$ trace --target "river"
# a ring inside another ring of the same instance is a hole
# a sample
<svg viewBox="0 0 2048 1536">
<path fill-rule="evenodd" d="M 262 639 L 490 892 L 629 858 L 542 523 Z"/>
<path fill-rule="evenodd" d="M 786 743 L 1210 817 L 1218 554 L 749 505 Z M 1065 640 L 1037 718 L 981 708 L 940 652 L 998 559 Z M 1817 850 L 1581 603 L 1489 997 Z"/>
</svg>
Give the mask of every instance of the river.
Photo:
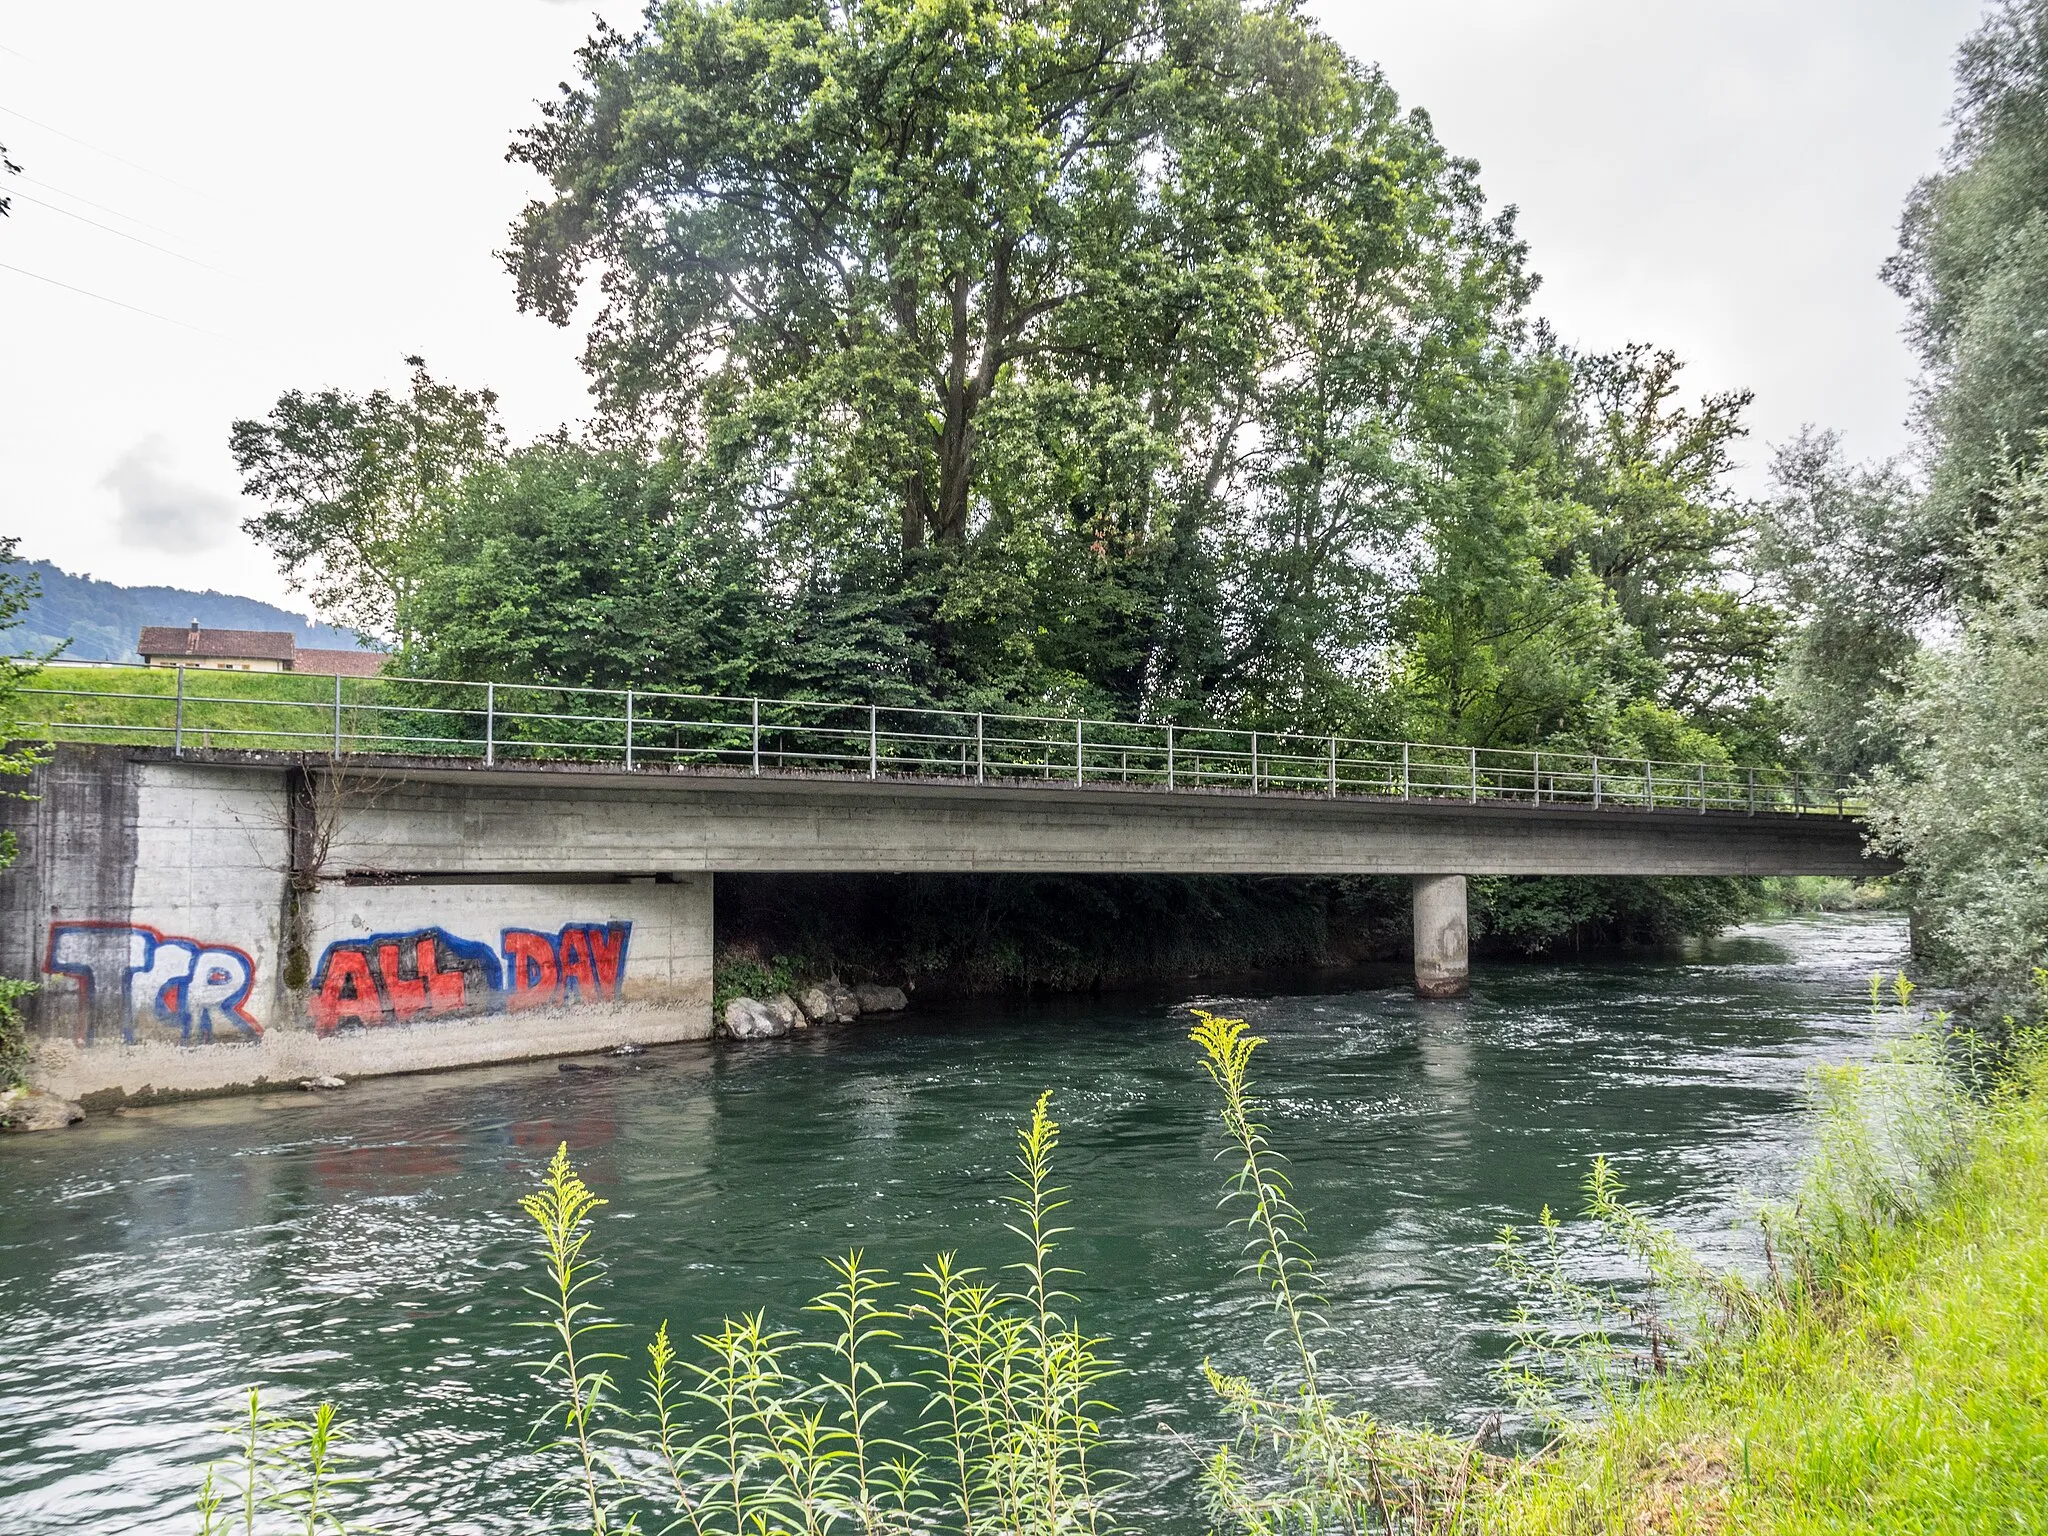
<svg viewBox="0 0 2048 1536">
<path fill-rule="evenodd" d="M 760 1045 L 671 1048 L 583 1073 L 543 1063 L 138 1111 L 0 1145 L 0 1528 L 14 1536 L 192 1530 L 191 1489 L 250 1383 L 297 1408 L 325 1395 L 358 1423 L 384 1531 L 525 1531 L 539 1473 L 523 1441 L 535 1407 L 521 1287 L 537 1279 L 516 1199 L 560 1140 L 606 1200 L 597 1244 L 611 1269 L 600 1299 L 643 1339 L 662 1317 L 687 1334 L 756 1306 L 789 1320 L 826 1279 L 821 1257 L 853 1246 L 900 1273 L 946 1248 L 993 1267 L 1014 1257 L 1002 1227 L 1014 1128 L 1041 1089 L 1053 1089 L 1081 1316 L 1126 1368 L 1109 1386 L 1143 1529 L 1197 1531 L 1187 1454 L 1160 1426 L 1204 1436 L 1213 1426 L 1200 1364 L 1259 1371 L 1267 1325 L 1215 1203 L 1224 1172 L 1212 1093 L 1188 1043 L 1185 999 L 1148 997 L 956 1008 Z M 1274 1142 L 1289 1154 L 1331 1302 L 1327 1361 L 1382 1415 L 1469 1431 L 1501 1396 L 1492 1369 L 1509 1300 L 1491 1265 L 1494 1232 L 1549 1205 L 1573 1211 L 1588 1163 L 1604 1152 L 1637 1198 L 1718 1261 L 1739 1262 L 1754 1239 L 1734 1226 L 1754 1199 L 1784 1190 L 1805 1132 L 1801 1087 L 1812 1064 L 1864 1056 L 1891 1027 L 1868 1008 L 1868 975 L 1904 963 L 1905 924 L 1886 917 L 1817 917 L 1746 927 L 1683 957 L 1481 969 L 1468 1003 L 1420 1005 L 1396 984 L 1205 996 L 1206 1006 L 1247 1015 L 1269 1042 L 1255 1062 Z"/>
</svg>

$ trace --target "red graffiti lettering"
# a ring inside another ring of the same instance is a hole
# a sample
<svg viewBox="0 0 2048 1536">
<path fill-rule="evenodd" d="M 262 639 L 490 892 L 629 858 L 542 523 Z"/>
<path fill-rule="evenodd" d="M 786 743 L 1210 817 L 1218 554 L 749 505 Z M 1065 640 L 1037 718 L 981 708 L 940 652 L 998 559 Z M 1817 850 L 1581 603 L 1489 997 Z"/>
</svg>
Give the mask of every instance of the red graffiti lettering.
<svg viewBox="0 0 2048 1536">
<path fill-rule="evenodd" d="M 629 925 L 616 923 L 602 927 L 592 926 L 587 931 L 589 948 L 602 995 L 609 997 L 618 997 Z"/>
<path fill-rule="evenodd" d="M 328 956 L 320 989 L 311 999 L 308 1006 L 318 1034 L 330 1034 L 345 1022 L 354 1022 L 367 1027 L 381 1022 L 384 1008 L 366 957 L 359 949 L 347 949 L 336 947 Z"/>
<path fill-rule="evenodd" d="M 425 987 L 431 1013 L 461 1012 L 468 1004 L 467 972 L 460 969 L 444 972 L 439 969 L 435 940 L 429 936 L 420 938 L 416 945 L 416 969 Z"/>
<path fill-rule="evenodd" d="M 408 1020 L 427 1007 L 427 987 L 423 979 L 403 977 L 399 963 L 400 947 L 397 942 L 384 942 L 375 947 L 377 967 L 392 1014 L 401 1022 Z"/>
<path fill-rule="evenodd" d="M 597 994 L 598 984 L 593 965 L 589 929 L 571 926 L 563 929 L 560 936 L 560 978 L 565 1001 L 572 993 L 577 999 L 588 999 Z"/>
<path fill-rule="evenodd" d="M 508 988 L 507 1006 L 514 1011 L 544 1006 L 555 1001 L 560 981 L 560 974 L 554 945 L 546 935 L 522 930 L 507 930 L 502 938 L 506 964 Z"/>
</svg>

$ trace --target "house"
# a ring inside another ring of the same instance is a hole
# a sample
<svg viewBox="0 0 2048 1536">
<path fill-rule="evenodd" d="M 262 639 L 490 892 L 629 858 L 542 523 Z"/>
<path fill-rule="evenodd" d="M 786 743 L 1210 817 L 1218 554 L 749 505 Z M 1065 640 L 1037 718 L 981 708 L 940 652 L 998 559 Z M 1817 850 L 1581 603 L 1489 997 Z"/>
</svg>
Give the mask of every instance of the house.
<svg viewBox="0 0 2048 1536">
<path fill-rule="evenodd" d="M 377 675 L 387 657 L 378 651 L 300 648 L 290 632 L 202 628 L 196 620 L 187 627 L 143 626 L 136 649 L 149 667 L 188 667 L 259 672 L 290 672 L 327 676 L 368 677 Z"/>
</svg>

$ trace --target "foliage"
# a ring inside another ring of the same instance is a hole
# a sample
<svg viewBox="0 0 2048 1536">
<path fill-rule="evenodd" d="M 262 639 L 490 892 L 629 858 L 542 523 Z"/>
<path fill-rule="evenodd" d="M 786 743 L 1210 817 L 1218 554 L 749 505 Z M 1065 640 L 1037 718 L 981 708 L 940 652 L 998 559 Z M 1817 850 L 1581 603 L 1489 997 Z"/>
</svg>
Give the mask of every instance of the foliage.
<svg viewBox="0 0 2048 1536">
<path fill-rule="evenodd" d="M 0 780 L 27 777 L 46 757 L 34 744 L 16 741 L 13 726 L 22 714 L 22 690 L 51 656 L 0 655 Z M 0 1091 L 21 1083 L 29 1052 L 24 1023 L 16 1004 L 38 988 L 35 982 L 0 977 Z M 0 536 L 0 633 L 18 624 L 36 590 L 33 574 L 24 578 L 10 569 L 20 543 L 15 536 Z M 17 858 L 18 842 L 12 830 L 0 830 L 0 871 L 4 871 Z M 22 790 L 0 790 L 0 796 L 27 798 Z"/>
<path fill-rule="evenodd" d="M 1903 216 L 1899 249 L 1885 276 L 1910 305 L 1911 333 L 1925 362 L 1923 417 L 1934 461 L 1933 492 L 1952 596 L 1963 601 L 1982 590 L 1966 545 L 1998 516 L 1998 485 L 2007 472 L 2039 462 L 2038 432 L 2048 427 L 2048 380 L 2037 333 L 2048 310 L 2048 142 L 2039 129 L 2048 104 L 2048 5 L 2039 0 L 1999 0 L 1959 52 L 1952 135 L 1943 171 L 1917 186 Z"/>
<path fill-rule="evenodd" d="M 221 1430 L 236 1441 L 239 1454 L 232 1462 L 208 1466 L 195 1502 L 200 1516 L 199 1536 L 254 1536 L 258 1532 L 296 1532 L 300 1536 L 318 1536 L 323 1530 L 346 1536 L 344 1517 L 364 1476 L 345 1470 L 352 1459 L 346 1448 L 351 1426 L 339 1419 L 331 1403 L 319 1403 L 309 1417 L 294 1418 L 265 1411 L 259 1390 L 250 1391 L 242 1420 Z"/>
<path fill-rule="evenodd" d="M 1426 737 L 1492 746 L 1567 740 L 1594 750 L 1630 752 L 1644 722 L 1662 716 L 1662 731 L 1712 732 L 1738 750 L 1761 743 L 1753 716 L 1776 647 L 1778 615 L 1736 580 L 1752 533 L 1750 511 L 1731 499 L 1723 482 L 1748 395 L 1709 396 L 1694 409 L 1677 402 L 1679 361 L 1640 345 L 1607 355 L 1581 356 L 1545 338 L 1520 367 L 1503 433 L 1507 470 L 1489 495 L 1430 531 L 1429 561 L 1414 591 L 1401 687 L 1411 731 Z"/>
<path fill-rule="evenodd" d="M 1757 559 L 1770 587 L 1797 626 L 1785 652 L 1775 685 L 1792 741 L 1806 761 L 1826 772 L 1858 776 L 1891 761 L 1897 752 L 1896 723 L 1890 712 L 1920 645 L 1914 628 L 1940 613 L 1947 566 L 1928 521 L 1926 497 L 1897 463 L 1847 466 L 1836 435 L 1806 431 L 1778 449 L 1771 468 L 1776 493 L 1767 507 Z"/>
<path fill-rule="evenodd" d="M 237 420 L 229 438 L 245 493 L 267 505 L 244 522 L 244 530 L 275 557 L 295 589 L 305 589 L 322 611 L 367 637 L 409 637 L 406 607 L 417 569 L 428 558 L 443 506 L 463 477 L 502 452 L 503 435 L 495 420 L 495 393 L 466 391 L 434 380 L 420 357 L 409 357 L 410 391 L 399 397 L 379 388 L 362 397 L 334 389 L 283 393 L 265 420 Z"/>
<path fill-rule="evenodd" d="M 1880 846 L 1906 858 L 1925 943 L 1944 972 L 1996 1010 L 2023 996 L 2035 968 L 2048 962 L 2048 847 L 2039 808 L 2048 801 L 2048 759 L 2040 749 L 2048 708 L 2048 612 L 2029 607 L 1974 624 L 1955 653 L 1925 657 L 1916 672 L 1914 693 L 1901 712 L 1906 738 L 1900 766 L 1873 784 L 1872 822 Z"/>
<path fill-rule="evenodd" d="M 1473 940 L 1487 951 L 1539 956 L 1627 946 L 1654 946 L 1711 935 L 1757 911 L 1762 900 L 1756 881 L 1715 877 L 1492 877 L 1474 877 L 1469 898 Z"/>
<path fill-rule="evenodd" d="M 944 1254 L 910 1277 L 910 1299 L 897 1302 L 898 1285 L 855 1251 L 832 1263 L 836 1283 L 808 1307 L 826 1326 L 813 1334 L 775 1327 L 754 1313 L 697 1338 L 702 1360 L 679 1357 L 664 1324 L 648 1347 L 640 1410 L 627 1408 L 615 1372 L 624 1358 L 600 1348 L 612 1325 L 586 1296 L 602 1272 L 587 1251 L 597 1200 L 558 1148 L 539 1188 L 522 1202 L 541 1235 L 550 1288 L 535 1293 L 554 1352 L 536 1371 L 550 1398 L 539 1427 L 561 1475 L 540 1502 L 575 1506 L 577 1524 L 593 1532 L 640 1528 L 718 1532 L 1095 1531 L 1105 1525 L 1109 1489 L 1091 1461 L 1102 1435 L 1095 1390 L 1112 1368 L 1071 1315 L 1056 1256 L 1063 1202 L 1051 1176 L 1059 1135 L 1044 1095 L 1020 1133 L 1009 1224 L 1024 1250 L 1000 1280 Z"/>
</svg>

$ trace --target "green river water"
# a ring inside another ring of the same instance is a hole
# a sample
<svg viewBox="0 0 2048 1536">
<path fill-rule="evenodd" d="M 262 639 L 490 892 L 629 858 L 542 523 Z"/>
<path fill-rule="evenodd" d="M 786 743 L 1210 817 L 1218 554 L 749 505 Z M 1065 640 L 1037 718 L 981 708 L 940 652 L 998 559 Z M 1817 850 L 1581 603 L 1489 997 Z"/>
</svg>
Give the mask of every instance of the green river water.
<svg viewBox="0 0 2048 1536">
<path fill-rule="evenodd" d="M 1016 1123 L 1042 1088 L 1055 1091 L 1081 1316 L 1126 1368 L 1108 1389 L 1133 1490 L 1126 1517 L 1148 1532 L 1198 1531 L 1189 1453 L 1166 1428 L 1201 1438 L 1215 1430 L 1201 1362 L 1258 1373 L 1267 1349 L 1258 1288 L 1235 1274 L 1237 1244 L 1215 1207 L 1223 1172 L 1213 1098 L 1187 1041 L 1186 997 L 1163 996 L 944 1009 L 770 1044 L 669 1048 L 589 1073 L 545 1063 L 141 1111 L 0 1144 L 0 1530 L 12 1535 L 191 1531 L 190 1494 L 242 1392 L 257 1382 L 283 1406 L 330 1397 L 357 1423 L 377 1495 L 365 1518 L 385 1531 L 512 1532 L 544 1525 L 526 1506 L 546 1477 L 524 1442 L 535 1408 L 521 1288 L 538 1278 L 515 1199 L 562 1139 L 602 1196 L 603 1303 L 644 1338 L 663 1317 L 682 1335 L 759 1306 L 788 1319 L 826 1280 L 821 1257 L 854 1246 L 899 1273 L 948 1248 L 989 1266 L 1012 1259 L 1002 1202 Z M 1743 1262 L 1755 1239 L 1734 1224 L 1753 1199 L 1783 1191 L 1805 1132 L 1801 1087 L 1812 1064 L 1866 1055 L 1889 1027 L 1868 1009 L 1868 975 L 1903 964 L 1902 921 L 1832 916 L 1746 928 L 1685 957 L 1483 969 L 1468 1003 L 1419 1005 L 1392 976 L 1196 999 L 1250 1017 L 1269 1042 L 1256 1063 L 1274 1141 L 1289 1154 L 1331 1302 L 1326 1357 L 1360 1399 L 1388 1417 L 1470 1430 L 1499 1403 L 1494 1362 L 1509 1298 L 1490 1266 L 1493 1233 L 1549 1204 L 1574 1211 L 1587 1164 L 1604 1152 L 1632 1190 L 1718 1262 Z"/>
</svg>

